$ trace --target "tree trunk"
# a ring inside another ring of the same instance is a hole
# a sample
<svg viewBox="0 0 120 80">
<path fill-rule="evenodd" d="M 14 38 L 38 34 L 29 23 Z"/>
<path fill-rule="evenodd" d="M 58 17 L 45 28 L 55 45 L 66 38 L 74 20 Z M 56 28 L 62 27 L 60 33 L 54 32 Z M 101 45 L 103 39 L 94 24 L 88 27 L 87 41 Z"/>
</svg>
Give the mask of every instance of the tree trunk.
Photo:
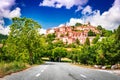
<svg viewBox="0 0 120 80">
<path fill-rule="evenodd" d="M 30 64 L 32 65 L 34 63 L 33 60 L 33 53 L 31 52 L 29 52 Z"/>
</svg>

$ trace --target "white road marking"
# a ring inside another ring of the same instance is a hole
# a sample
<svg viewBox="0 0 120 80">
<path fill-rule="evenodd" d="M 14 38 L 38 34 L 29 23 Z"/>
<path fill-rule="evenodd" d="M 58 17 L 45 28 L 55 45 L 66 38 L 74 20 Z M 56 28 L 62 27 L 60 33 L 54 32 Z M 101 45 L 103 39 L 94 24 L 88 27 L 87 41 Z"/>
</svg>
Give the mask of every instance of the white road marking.
<svg viewBox="0 0 120 80">
<path fill-rule="evenodd" d="M 47 64 L 44 68 L 44 71 L 48 66 Z"/>
<path fill-rule="evenodd" d="M 40 76 L 43 71 L 44 73 L 44 70 L 49 66 L 46 65 L 43 69 L 42 71 L 41 69 L 41 73 L 36 74 L 36 77 L 39 77 Z"/>
<path fill-rule="evenodd" d="M 39 73 L 35 76 L 38 77 L 40 76 L 40 73 Z"/>
<path fill-rule="evenodd" d="M 40 72 L 44 72 L 44 68 L 43 70 Z"/>
<path fill-rule="evenodd" d="M 47 67 L 44 67 L 44 71 L 46 68 Z"/>
<path fill-rule="evenodd" d="M 44 66 L 47 68 L 48 66 L 49 65 Z"/>
<path fill-rule="evenodd" d="M 81 77 L 86 78 L 87 78 L 85 75 L 81 74 L 80 75 Z"/>
</svg>

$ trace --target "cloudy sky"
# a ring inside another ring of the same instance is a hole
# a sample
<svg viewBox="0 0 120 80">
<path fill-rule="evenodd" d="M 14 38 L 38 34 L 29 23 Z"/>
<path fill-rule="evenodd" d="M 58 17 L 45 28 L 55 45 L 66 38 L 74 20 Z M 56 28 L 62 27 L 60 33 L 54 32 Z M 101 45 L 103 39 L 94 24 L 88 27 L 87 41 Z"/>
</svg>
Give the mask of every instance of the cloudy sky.
<svg viewBox="0 0 120 80">
<path fill-rule="evenodd" d="M 59 26 L 59 25 L 64 24 L 69 25 L 73 25 L 77 22 L 83 23 L 83 24 L 89 21 L 92 25 L 96 26 L 98 25 L 102 25 L 104 28 L 109 29 L 116 29 L 120 23 L 120 0 L 0 0 L 0 33 L 4 34 L 8 34 L 9 30 L 9 26 L 11 23 L 11 19 L 14 17 L 24 17 L 31 18 L 36 21 L 41 25 L 43 29 L 42 30 L 43 33 L 45 30 L 46 29 Z"/>
</svg>

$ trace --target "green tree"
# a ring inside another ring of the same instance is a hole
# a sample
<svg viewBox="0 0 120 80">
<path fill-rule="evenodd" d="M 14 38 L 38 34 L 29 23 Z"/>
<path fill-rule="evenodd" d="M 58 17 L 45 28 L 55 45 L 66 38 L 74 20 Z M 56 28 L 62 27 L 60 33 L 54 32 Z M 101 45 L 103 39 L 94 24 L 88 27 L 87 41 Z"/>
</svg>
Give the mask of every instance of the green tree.
<svg viewBox="0 0 120 80">
<path fill-rule="evenodd" d="M 92 41 L 92 44 L 96 44 L 100 38 L 98 34 Z"/>
<path fill-rule="evenodd" d="M 38 30 L 38 29 L 42 27 L 36 22 L 31 19 L 25 18 L 13 18 L 12 20 L 13 22 L 11 26 L 10 27 L 10 33 L 6 43 L 7 47 L 6 45 L 8 56 L 9 54 L 9 58 L 10 56 L 12 60 L 18 60 L 22 57 L 20 56 L 26 56 L 27 58 L 28 60 L 29 58 L 29 63 L 31 64 L 35 63 L 35 59 L 36 57 L 34 56 L 38 56 L 37 59 L 40 57 L 40 53 L 41 49 L 40 49 L 43 44 L 42 42 L 41 44 L 42 39 L 41 41 L 40 36 Z"/>
<path fill-rule="evenodd" d="M 98 25 L 97 28 L 98 30 L 102 30 L 102 26 L 100 25 Z"/>
<path fill-rule="evenodd" d="M 102 32 L 101 36 L 108 37 L 112 35 L 114 33 L 110 30 L 106 30 L 105 28 L 102 28 L 101 32 Z"/>
<path fill-rule="evenodd" d="M 55 40 L 56 35 L 55 34 L 55 33 L 51 34 L 47 34 L 47 42 L 53 42 L 51 41 Z"/>
<path fill-rule="evenodd" d="M 83 46 L 83 48 L 82 48 L 80 53 L 79 54 L 79 59 L 80 63 L 84 64 L 88 64 L 89 56 L 89 49 L 88 51 L 89 47 L 90 46 Z"/>
<path fill-rule="evenodd" d="M 90 41 L 88 37 L 87 37 L 85 42 L 84 45 L 86 46 L 90 46 Z"/>
<path fill-rule="evenodd" d="M 76 23 L 75 26 L 82 26 L 82 24 L 80 23 Z"/>
<path fill-rule="evenodd" d="M 91 29 L 88 33 L 88 36 L 96 36 L 95 31 L 94 33 Z"/>
<path fill-rule="evenodd" d="M 2 43 L 2 40 L 6 40 L 8 36 L 6 35 L 0 34 L 0 43 Z"/>
<path fill-rule="evenodd" d="M 67 50 L 65 48 L 61 47 L 57 47 L 52 50 L 53 51 L 52 54 L 55 61 L 59 61 L 60 62 L 62 57 L 65 57 L 67 54 Z"/>
<path fill-rule="evenodd" d="M 54 49 L 56 47 L 64 47 L 64 44 L 62 40 L 57 40 L 59 41 L 53 42 Z"/>
<path fill-rule="evenodd" d="M 116 37 L 116 42 L 119 42 L 120 40 L 120 25 L 119 24 L 117 31 L 116 29 L 115 39 Z"/>
<path fill-rule="evenodd" d="M 76 40 L 76 44 L 79 45 L 80 45 L 80 42 L 78 38 Z"/>
<path fill-rule="evenodd" d="M 114 64 L 113 60 L 114 62 L 114 55 L 115 55 L 113 46 L 114 42 L 114 39 L 112 38 L 104 38 L 100 43 L 99 41 L 96 45 L 97 47 L 96 51 L 98 54 L 97 53 L 96 58 L 97 64 L 105 65 L 108 64 Z M 115 63 L 116 63 L 116 62 L 115 61 Z"/>
<path fill-rule="evenodd" d="M 72 28 L 73 31 L 75 28 L 75 26 L 71 26 Z M 68 36 L 68 35 L 69 34 L 65 35 Z"/>
<path fill-rule="evenodd" d="M 71 55 L 70 56 L 72 60 L 72 62 L 76 63 L 77 62 L 79 61 L 79 57 L 80 49 L 72 49 L 71 54 L 70 52 Z"/>
<path fill-rule="evenodd" d="M 114 58 L 114 62 L 119 63 L 120 63 L 120 57 L 119 59 L 120 55 L 120 25 L 119 25 L 116 31 L 115 36 L 115 43 L 113 44 L 114 48 L 113 52 L 115 53 Z"/>
</svg>

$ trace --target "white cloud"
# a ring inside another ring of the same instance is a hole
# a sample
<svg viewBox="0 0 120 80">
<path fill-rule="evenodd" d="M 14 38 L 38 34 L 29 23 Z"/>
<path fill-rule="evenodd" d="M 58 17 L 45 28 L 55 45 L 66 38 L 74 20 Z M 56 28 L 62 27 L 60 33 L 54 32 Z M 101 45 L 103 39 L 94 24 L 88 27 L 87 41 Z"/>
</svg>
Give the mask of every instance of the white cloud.
<svg viewBox="0 0 120 80">
<path fill-rule="evenodd" d="M 75 18 L 71 18 L 69 23 L 66 24 L 73 25 L 77 22 L 78 22 L 82 23 L 90 21 L 91 24 L 95 26 L 100 25 L 102 25 L 104 28 L 112 30 L 117 28 L 118 26 L 119 24 L 120 26 L 120 0 L 115 0 L 115 2 L 114 2 L 112 7 L 107 11 L 106 11 L 101 14 L 100 15 L 100 10 L 96 10 L 92 11 L 91 7 L 88 7 L 86 10 L 85 7 L 82 11 L 83 13 L 83 17 L 78 19 Z M 88 13 L 89 13 L 89 15 L 85 14 Z"/>
<path fill-rule="evenodd" d="M 42 34 L 46 34 L 46 29 L 42 29 L 44 28 L 40 29 L 39 28 L 39 33 Z"/>
<path fill-rule="evenodd" d="M 20 17 L 21 15 L 21 11 L 20 13 L 21 9 L 18 7 L 13 10 L 11 12 L 10 9 L 5 9 L 2 11 L 1 11 L 0 15 L 1 13 L 1 17 L 7 18 L 11 19 L 15 17 Z"/>
<path fill-rule="evenodd" d="M 84 20 L 83 19 L 75 18 L 71 18 L 69 22 L 68 22 L 65 24 L 69 26 L 73 26 L 77 23 L 80 23 L 84 24 Z"/>
<path fill-rule="evenodd" d="M 0 33 L 4 34 L 8 34 L 9 28 L 9 27 L 4 28 L 4 23 L 5 25 L 3 18 L 7 18 L 10 19 L 14 17 L 20 17 L 21 15 L 20 11 L 22 10 L 18 7 L 14 9 L 11 11 L 11 7 L 15 5 L 15 0 L 0 0 Z"/>
<path fill-rule="evenodd" d="M 9 35 L 7 34 L 11 31 L 10 30 L 9 26 L 5 28 L 4 29 L 2 25 L 0 25 L 0 34 L 7 35 Z"/>
<path fill-rule="evenodd" d="M 78 6 L 78 8 L 74 11 L 77 12 L 83 9 L 83 7 L 82 6 Z"/>
<path fill-rule="evenodd" d="M 60 8 L 64 6 L 66 9 L 69 9 L 73 7 L 73 6 L 77 6 L 78 7 L 76 11 L 77 11 L 81 10 L 83 5 L 84 5 L 89 1 L 87 0 L 43 0 L 43 2 L 38 5 L 41 6 L 45 6 L 49 7 Z"/>
<path fill-rule="evenodd" d="M 4 23 L 5 24 L 3 19 L 1 17 L 0 22 L 0 34 L 8 35 L 8 34 L 10 30 L 9 26 L 4 28 L 3 25 L 4 27 Z"/>
<path fill-rule="evenodd" d="M 92 9 L 89 5 L 87 6 L 82 10 L 82 14 L 84 15 L 91 14 L 92 13 Z"/>
<path fill-rule="evenodd" d="M 17 8 L 10 12 L 9 14 L 9 18 L 20 17 L 21 15 L 20 11 L 22 10 L 18 7 Z"/>
<path fill-rule="evenodd" d="M 2 9 L 7 9 L 11 8 L 11 5 L 12 7 L 15 3 L 15 0 L 0 0 L 0 11 L 4 10 Z"/>
<path fill-rule="evenodd" d="M 61 27 L 66 25 L 65 24 L 61 24 L 57 27 Z"/>
</svg>

